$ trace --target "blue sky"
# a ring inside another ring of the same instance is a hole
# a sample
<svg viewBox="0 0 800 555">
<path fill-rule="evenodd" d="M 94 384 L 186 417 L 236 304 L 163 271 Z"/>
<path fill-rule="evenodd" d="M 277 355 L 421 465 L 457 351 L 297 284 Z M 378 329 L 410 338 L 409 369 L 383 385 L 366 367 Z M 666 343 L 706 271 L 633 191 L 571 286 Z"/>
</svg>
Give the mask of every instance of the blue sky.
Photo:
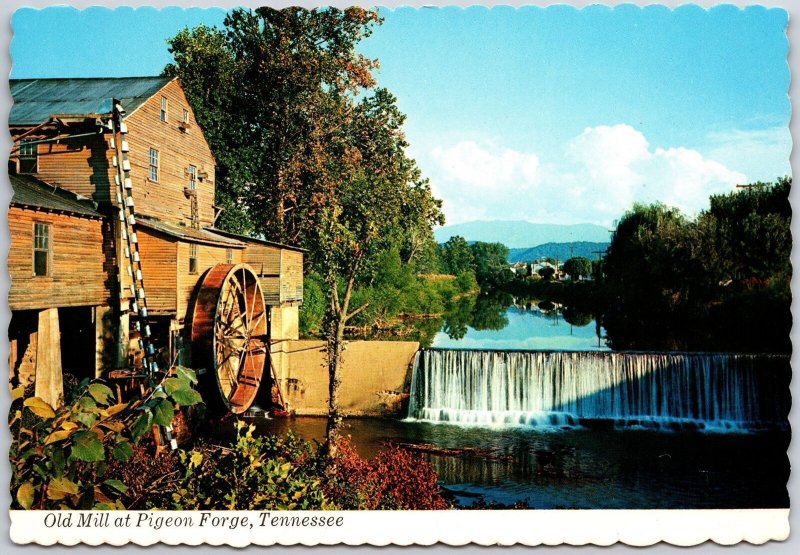
<svg viewBox="0 0 800 555">
<path fill-rule="evenodd" d="M 449 224 L 478 219 L 522 219 L 535 222 L 610 224 L 636 201 L 663 201 L 692 214 L 705 207 L 709 194 L 733 190 L 736 184 L 788 175 L 790 149 L 786 12 L 779 9 L 720 7 L 709 10 L 688 6 L 673 10 L 655 6 L 642 9 L 631 5 L 611 9 L 600 6 L 578 10 L 564 6 L 541 8 L 400 9 L 382 12 L 386 22 L 361 47 L 364 53 L 381 61 L 377 82 L 393 91 L 408 118 L 406 128 L 411 152 L 443 201 Z M 21 9 L 13 16 L 12 77 L 157 75 L 169 60 L 165 39 L 186 25 L 222 25 L 223 9 L 90 9 L 50 8 L 42 10 Z M 114 29 L 124 30 L 116 43 Z"/>
</svg>

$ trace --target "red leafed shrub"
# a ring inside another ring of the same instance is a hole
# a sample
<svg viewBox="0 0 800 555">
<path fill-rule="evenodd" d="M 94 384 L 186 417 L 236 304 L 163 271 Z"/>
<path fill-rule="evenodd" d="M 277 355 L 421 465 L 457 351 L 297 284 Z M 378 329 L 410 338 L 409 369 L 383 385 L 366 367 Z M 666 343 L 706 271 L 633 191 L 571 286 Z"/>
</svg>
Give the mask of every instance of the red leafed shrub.
<svg viewBox="0 0 800 555">
<path fill-rule="evenodd" d="M 392 445 L 371 459 L 363 459 L 347 439 L 340 438 L 337 444 L 337 453 L 328 470 L 328 480 L 326 480 L 326 497 L 344 509 L 385 510 L 439 510 L 451 508 L 441 495 L 437 474 L 433 467 L 418 454 L 414 454 Z"/>
</svg>

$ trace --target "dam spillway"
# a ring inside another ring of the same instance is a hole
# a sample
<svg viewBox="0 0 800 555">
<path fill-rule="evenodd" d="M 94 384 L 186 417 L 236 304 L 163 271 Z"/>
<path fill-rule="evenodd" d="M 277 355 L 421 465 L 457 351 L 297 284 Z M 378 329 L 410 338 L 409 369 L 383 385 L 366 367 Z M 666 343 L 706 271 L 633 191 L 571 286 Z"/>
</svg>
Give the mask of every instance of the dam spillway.
<svg viewBox="0 0 800 555">
<path fill-rule="evenodd" d="M 664 429 L 696 429 L 710 431 L 745 431 L 788 426 L 790 368 L 788 355 L 713 353 L 661 353 L 534 351 L 492 351 L 445 349 L 431 349 L 417 352 L 412 375 L 408 415 L 410 419 L 470 425 L 553 428 L 612 423 L 616 426 Z"/>
</svg>

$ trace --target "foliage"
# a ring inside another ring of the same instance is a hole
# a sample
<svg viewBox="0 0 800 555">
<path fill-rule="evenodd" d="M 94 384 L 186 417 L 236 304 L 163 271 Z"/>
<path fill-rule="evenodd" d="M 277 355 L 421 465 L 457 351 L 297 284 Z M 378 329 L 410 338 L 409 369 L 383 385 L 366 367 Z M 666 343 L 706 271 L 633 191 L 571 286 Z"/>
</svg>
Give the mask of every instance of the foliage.
<svg viewBox="0 0 800 555">
<path fill-rule="evenodd" d="M 168 499 L 152 500 L 156 505 L 177 510 L 291 510 L 332 509 L 337 507 L 325 500 L 320 479 L 307 469 L 315 467 L 310 462 L 314 455 L 311 446 L 290 434 L 283 438 L 271 436 L 257 437 L 253 435 L 255 427 L 240 421 L 236 424 L 237 436 L 235 444 L 230 448 L 209 445 L 196 447 L 190 451 L 181 451 L 178 456 L 181 479 Z"/>
<path fill-rule="evenodd" d="M 542 266 L 538 271 L 539 276 L 546 281 L 550 281 L 554 277 L 555 273 L 555 269 L 550 266 Z"/>
<path fill-rule="evenodd" d="M 326 309 L 326 302 L 324 293 L 322 280 L 319 275 L 313 272 L 309 272 L 304 275 L 303 302 L 299 310 L 299 329 L 302 336 L 314 336 L 320 334 L 322 330 L 322 325 Z"/>
<path fill-rule="evenodd" d="M 565 272 L 574 280 L 591 275 L 592 269 L 592 264 L 590 260 L 584 257 L 579 256 L 568 259 L 563 266 Z"/>
<path fill-rule="evenodd" d="M 114 459 L 110 460 L 106 474 L 110 478 L 118 480 L 128 488 L 122 495 L 119 500 L 127 510 L 135 510 L 159 508 L 169 508 L 163 501 L 174 491 L 179 475 L 179 460 L 176 452 L 165 450 L 159 453 L 153 454 L 155 448 L 151 441 L 144 439 L 133 447 L 131 456 L 123 461 Z"/>
<path fill-rule="evenodd" d="M 420 454 L 413 454 L 401 448 L 391 445 L 385 450 L 380 451 L 373 459 L 365 459 L 358 455 L 351 443 L 345 438 L 340 438 L 337 453 L 328 469 L 325 487 L 327 497 L 335 500 L 344 509 L 389 510 L 440 510 L 450 508 L 441 494 L 436 473 L 432 466 L 424 460 Z"/>
<path fill-rule="evenodd" d="M 756 183 L 741 191 L 711 197 L 710 208 L 691 222 L 675 209 L 658 204 L 647 206 L 637 205 L 620 220 L 601 268 L 595 268 L 596 276 L 603 278 L 603 290 L 608 304 L 604 324 L 615 348 L 679 347 L 785 351 L 789 349 L 791 262 L 791 211 L 788 199 L 792 179 L 784 177 L 773 184 Z M 687 343 L 659 345 L 652 342 L 652 337 L 677 338 L 685 335 Z"/>
<path fill-rule="evenodd" d="M 509 250 L 505 245 L 498 243 L 488 243 L 478 241 L 469 246 L 474 260 L 474 269 L 476 278 L 479 284 L 483 287 L 500 287 L 508 283 L 513 279 L 514 275 L 508 267 L 507 258 L 508 260 Z"/>
<path fill-rule="evenodd" d="M 14 389 L 10 423 L 12 438 L 9 458 L 12 464 L 12 490 L 15 494 L 14 507 L 26 509 L 101 509 L 124 508 L 120 498 L 128 489 L 120 480 L 106 476 L 109 460 L 126 461 L 133 453 L 134 447 L 153 425 L 169 426 L 177 406 L 190 406 L 200 402 L 200 397 L 192 387 L 196 380 L 193 371 L 179 367 L 175 376 L 168 378 L 143 398 L 126 403 L 117 403 L 113 391 L 101 381 L 85 381 L 72 395 L 72 403 L 56 409 L 37 397 L 25 397 L 23 388 Z"/>
<path fill-rule="evenodd" d="M 373 25 L 380 22 L 376 12 L 359 8 L 308 10 L 294 7 L 281 10 L 263 7 L 254 10 L 234 9 L 225 18 L 223 30 L 200 27 L 184 30 L 168 41 L 175 62 L 164 69 L 166 75 L 180 77 L 197 118 L 218 160 L 217 202 L 226 209 L 220 224 L 287 242 L 299 243 L 303 232 L 333 184 L 329 161 L 330 135 L 341 122 L 346 97 L 374 84 L 370 71 L 377 63 L 358 53 L 355 47 L 359 40 L 369 36 Z"/>
<path fill-rule="evenodd" d="M 474 271 L 474 267 L 475 261 L 469 245 L 463 237 L 457 235 L 452 237 L 447 242 L 437 246 L 437 254 L 441 271 L 453 275 L 460 275 L 469 271 Z"/>
</svg>

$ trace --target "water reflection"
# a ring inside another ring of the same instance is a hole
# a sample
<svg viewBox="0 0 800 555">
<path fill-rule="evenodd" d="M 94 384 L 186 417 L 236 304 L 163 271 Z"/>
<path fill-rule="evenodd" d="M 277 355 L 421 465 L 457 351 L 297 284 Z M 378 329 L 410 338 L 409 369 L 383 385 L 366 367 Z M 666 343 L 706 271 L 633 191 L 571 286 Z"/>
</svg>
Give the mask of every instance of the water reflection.
<svg viewBox="0 0 800 555">
<path fill-rule="evenodd" d="M 471 299 L 463 299 L 454 305 L 453 309 L 445 314 L 438 330 L 429 341 L 423 341 L 423 346 L 446 348 L 506 350 L 552 350 L 605 351 L 609 350 L 605 340 L 605 332 L 595 317 L 585 311 L 546 300 L 520 299 L 504 293 L 484 295 Z"/>
<path fill-rule="evenodd" d="M 524 501 L 534 508 L 605 509 L 773 508 L 790 506 L 785 483 L 789 476 L 789 462 L 786 453 L 790 437 L 789 431 L 742 435 L 713 435 L 689 433 L 660 433 L 637 430 L 576 429 L 553 432 L 519 428 L 509 429 L 464 428 L 453 425 L 371 419 L 345 419 L 343 433 L 350 436 L 361 456 L 372 457 L 389 442 L 433 444 L 445 448 L 479 447 L 493 452 L 493 457 L 469 456 L 465 457 L 425 454 L 424 458 L 432 464 L 445 488 L 460 505 L 470 505 L 477 499 L 507 504 Z M 321 418 L 293 418 L 255 421 L 260 432 L 282 434 L 290 429 L 307 439 L 322 440 L 326 421 Z"/>
</svg>

